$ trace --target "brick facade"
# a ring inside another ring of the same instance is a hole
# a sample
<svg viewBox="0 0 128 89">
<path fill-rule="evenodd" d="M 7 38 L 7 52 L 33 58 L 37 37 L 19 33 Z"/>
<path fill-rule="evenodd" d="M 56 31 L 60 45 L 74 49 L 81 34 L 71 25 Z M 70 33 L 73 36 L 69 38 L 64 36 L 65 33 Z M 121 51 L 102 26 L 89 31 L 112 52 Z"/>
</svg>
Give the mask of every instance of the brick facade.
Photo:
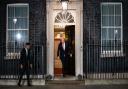
<svg viewBox="0 0 128 89">
<path fill-rule="evenodd" d="M 46 71 L 46 50 L 47 45 L 46 44 L 46 0 L 1 0 L 0 3 L 0 50 L 0 71 L 7 74 L 8 72 L 9 74 L 8 70 L 13 70 L 13 71 L 10 71 L 11 74 L 15 74 L 14 70 L 15 70 L 17 70 L 16 65 L 17 67 L 18 61 L 19 60 L 10 61 L 12 60 L 4 60 L 5 51 L 6 47 L 5 48 L 6 42 L 6 8 L 7 4 L 16 3 L 29 3 L 29 34 L 29 39 L 32 44 L 33 44 L 33 48 L 37 51 L 38 51 L 38 54 L 35 54 L 37 59 L 39 63 L 43 62 L 43 65 L 40 65 L 41 70 L 45 75 Z M 107 60 L 110 58 L 102 59 L 104 58 L 100 58 L 100 49 L 95 47 L 94 48 L 88 48 L 87 43 L 88 44 L 96 44 L 100 43 L 101 37 L 101 14 L 100 3 L 103 2 L 122 2 L 123 6 L 123 39 L 124 41 L 128 41 L 128 21 L 127 23 L 128 17 L 128 0 L 83 0 L 83 37 L 83 44 L 84 48 L 83 51 L 84 69 L 84 73 L 88 72 L 86 67 L 90 67 L 90 71 L 92 72 L 96 72 L 98 69 L 96 68 L 103 68 L 99 70 L 101 71 L 99 72 L 107 72 L 105 71 L 103 70 L 107 68 L 105 67 L 110 65 L 107 64 L 111 63 L 115 63 L 112 61 L 114 60 Z M 117 66 L 119 66 L 118 68 L 119 72 L 122 72 L 123 66 L 121 66 L 124 62 L 128 63 L 128 61 L 122 61 L 123 58 L 119 58 L 118 61 L 119 61 Z M 7 66 L 6 70 L 2 69 L 5 66 L 3 65 L 8 65 L 12 63 L 13 61 L 14 65 L 10 67 L 11 66 Z M 88 58 L 88 54 L 91 55 L 89 61 Z M 113 69 L 114 65 L 114 64 L 112 64 L 111 66 Z M 126 57 L 128 56 L 126 52 L 125 58 Z M 112 72 L 113 70 L 109 71 L 108 72 Z M 41 50 L 42 48 L 43 46 L 43 51 Z M 89 51 L 88 49 L 89 49 L 91 50 Z M 87 64 L 90 63 L 89 65 Z M 102 64 L 97 64 L 100 63 Z M 127 66 L 126 69 L 128 68 Z M 42 55 L 43 53 L 43 57 Z"/>
<path fill-rule="evenodd" d="M 128 31 L 128 25 L 127 21 L 128 17 L 128 11 L 127 7 L 128 1 L 126 0 L 83 0 L 83 14 L 84 12 L 83 17 L 84 15 L 83 24 L 84 33 L 83 31 L 84 36 L 83 39 L 84 39 L 83 43 L 84 47 L 83 46 L 84 56 L 84 73 L 86 74 L 87 72 L 91 73 L 110 72 L 115 72 L 115 66 L 116 68 L 116 72 L 124 72 L 123 70 L 124 66 L 121 66 L 128 63 L 128 61 L 124 60 L 123 61 L 124 57 L 127 57 L 127 53 L 126 46 L 124 48 L 124 54 L 126 54 L 125 56 L 117 58 L 114 57 L 110 58 L 101 58 L 100 55 L 100 50 L 102 50 L 98 46 L 102 45 L 100 44 L 101 38 L 101 11 L 100 6 L 102 2 L 122 2 L 123 8 L 123 40 L 124 42 L 128 41 L 128 35 L 127 37 Z M 128 68 L 126 65 L 125 67 L 128 72 Z M 89 45 L 96 45 L 94 46 L 87 46 Z M 88 68 L 90 69 L 87 69 Z"/>
<path fill-rule="evenodd" d="M 0 48 L 3 50 L 0 50 L 1 55 L 0 60 L 1 58 L 0 63 L 0 67 L 1 67 L 0 69 L 4 68 L 4 65 L 11 65 L 9 64 L 14 63 L 14 65 L 12 66 L 6 66 L 6 68 L 2 70 L 0 70 L 1 71 L 5 71 L 6 75 L 8 71 L 9 75 L 13 71 L 10 71 L 10 73 L 9 72 L 9 70 L 19 70 L 17 68 L 18 60 L 4 60 L 6 46 L 6 13 L 7 9 L 6 11 L 7 4 L 25 3 L 29 4 L 29 39 L 30 43 L 32 43 L 34 51 L 35 50 L 34 54 L 35 52 L 35 57 L 37 61 L 34 62 L 38 62 L 34 64 L 38 64 L 40 67 L 40 71 L 43 71 L 41 72 L 46 73 L 45 67 L 46 65 L 46 0 L 1 0 L 0 3 L 0 13 L 1 11 L 0 18 Z M 43 65 L 39 64 L 41 63 L 45 64 Z M 42 52 L 42 48 L 43 46 L 43 50 Z M 43 53 L 43 57 L 42 55 Z M 15 74 L 14 71 L 13 72 Z M 36 54 L 37 53 L 39 54 Z"/>
</svg>

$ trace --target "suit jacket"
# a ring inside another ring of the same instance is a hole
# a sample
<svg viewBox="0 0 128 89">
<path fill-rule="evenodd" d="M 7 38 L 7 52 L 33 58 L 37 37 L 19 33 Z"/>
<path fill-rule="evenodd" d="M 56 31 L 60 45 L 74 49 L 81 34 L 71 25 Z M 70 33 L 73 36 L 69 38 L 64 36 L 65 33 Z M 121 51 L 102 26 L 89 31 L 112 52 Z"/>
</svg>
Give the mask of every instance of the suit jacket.
<svg viewBox="0 0 128 89">
<path fill-rule="evenodd" d="M 32 54 L 31 52 L 29 48 L 28 52 L 28 55 L 26 55 L 26 49 L 24 48 L 21 50 L 20 63 L 21 64 L 24 66 L 30 66 L 28 65 L 32 64 L 32 56 L 31 58 Z"/>
<path fill-rule="evenodd" d="M 69 48 L 68 42 L 65 42 L 65 51 L 62 45 L 62 42 L 60 42 L 58 46 L 57 55 L 58 56 L 59 56 L 62 61 L 63 61 L 68 58 L 68 54 Z"/>
</svg>

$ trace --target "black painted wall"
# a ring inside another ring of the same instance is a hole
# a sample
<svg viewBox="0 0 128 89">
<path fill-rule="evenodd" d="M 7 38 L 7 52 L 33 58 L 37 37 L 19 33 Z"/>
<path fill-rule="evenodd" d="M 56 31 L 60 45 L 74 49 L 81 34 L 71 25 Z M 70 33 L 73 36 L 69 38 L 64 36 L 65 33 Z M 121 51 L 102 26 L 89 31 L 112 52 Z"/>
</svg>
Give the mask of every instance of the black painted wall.
<svg viewBox="0 0 128 89">
<path fill-rule="evenodd" d="M 90 44 L 98 44 L 99 46 L 101 36 L 100 31 L 101 33 L 101 22 L 100 3 L 103 2 L 122 2 L 123 6 L 123 39 L 124 41 L 128 41 L 128 21 L 127 23 L 128 17 L 128 0 L 83 0 L 83 27 L 84 31 L 83 33 L 84 39 L 83 43 L 84 47 L 83 52 L 84 50 L 84 73 L 90 72 L 88 73 L 105 72 L 124 72 L 128 71 L 128 66 L 121 66 L 128 64 L 128 61 L 126 60 L 128 57 L 128 51 L 127 47 L 123 47 L 125 48 L 125 52 L 123 57 L 117 58 L 101 58 L 100 55 L 100 47 L 95 46 L 91 47 L 87 45 Z M 4 60 L 5 52 L 6 46 L 5 48 L 6 42 L 6 8 L 7 4 L 16 3 L 29 3 L 29 31 L 30 41 L 33 45 L 33 49 L 35 50 L 35 57 L 37 61 L 35 61 L 35 64 L 38 64 L 39 73 L 41 73 L 45 74 L 46 72 L 46 27 L 46 0 L 0 0 L 0 73 L 1 75 L 10 74 L 17 74 L 18 72 L 18 64 L 19 60 Z M 43 47 L 43 53 L 42 52 L 42 45 Z M 115 71 L 115 67 L 116 65 L 116 69 Z M 43 55 L 43 57 L 42 58 L 42 53 Z M 107 69 L 108 67 L 108 71 Z"/>
<path fill-rule="evenodd" d="M 25 3 L 28 3 L 29 5 L 29 40 L 32 45 L 34 52 L 35 57 L 34 58 L 35 61 L 34 62 L 35 65 L 33 66 L 36 66 L 34 71 L 38 71 L 38 74 L 45 74 L 46 72 L 46 0 L 0 0 L 0 73 L 1 75 L 10 74 L 17 74 L 19 70 L 19 68 L 18 63 L 19 65 L 19 60 L 5 60 L 4 58 L 6 50 L 5 51 L 6 47 L 6 10 L 7 4 Z M 42 48 L 43 46 L 43 50 L 42 52 Z M 43 53 L 43 57 L 42 55 Z"/>
<path fill-rule="evenodd" d="M 84 73 L 101 73 L 103 72 L 107 73 L 120 72 L 128 72 L 128 65 L 127 67 L 128 62 L 127 57 L 128 59 L 128 54 L 127 43 L 126 43 L 128 40 L 128 21 L 127 23 L 128 17 L 128 0 L 83 0 L 83 15 L 84 17 L 83 22 L 84 34 L 83 32 L 84 39 L 83 43 L 84 47 L 83 52 L 84 50 Z M 123 6 L 123 31 L 124 51 L 124 56 L 120 57 L 108 57 L 102 58 L 100 55 L 100 50 L 101 32 L 101 11 L 100 6 L 101 2 L 122 2 Z"/>
</svg>

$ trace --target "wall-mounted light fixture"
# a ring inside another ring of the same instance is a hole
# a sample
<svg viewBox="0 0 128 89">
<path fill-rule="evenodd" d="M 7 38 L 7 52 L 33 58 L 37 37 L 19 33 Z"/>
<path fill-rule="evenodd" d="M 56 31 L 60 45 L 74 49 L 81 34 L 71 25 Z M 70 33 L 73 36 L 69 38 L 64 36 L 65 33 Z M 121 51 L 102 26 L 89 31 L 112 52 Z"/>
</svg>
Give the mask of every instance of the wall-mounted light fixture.
<svg viewBox="0 0 128 89">
<path fill-rule="evenodd" d="M 68 4 L 69 0 L 60 0 L 62 7 L 63 10 L 67 10 L 68 8 Z"/>
</svg>

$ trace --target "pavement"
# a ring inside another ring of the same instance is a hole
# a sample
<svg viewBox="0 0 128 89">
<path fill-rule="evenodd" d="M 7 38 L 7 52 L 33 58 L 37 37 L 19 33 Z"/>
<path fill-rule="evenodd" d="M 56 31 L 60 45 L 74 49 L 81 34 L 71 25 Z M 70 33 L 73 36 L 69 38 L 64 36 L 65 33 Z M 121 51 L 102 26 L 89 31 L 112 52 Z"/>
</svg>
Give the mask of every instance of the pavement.
<svg viewBox="0 0 128 89">
<path fill-rule="evenodd" d="M 24 86 L 20 87 L 16 86 L 0 86 L 0 89 L 128 89 L 128 85 L 85 85 L 87 86 L 83 85 L 46 85 L 44 86 L 30 86 L 32 87 Z"/>
</svg>

